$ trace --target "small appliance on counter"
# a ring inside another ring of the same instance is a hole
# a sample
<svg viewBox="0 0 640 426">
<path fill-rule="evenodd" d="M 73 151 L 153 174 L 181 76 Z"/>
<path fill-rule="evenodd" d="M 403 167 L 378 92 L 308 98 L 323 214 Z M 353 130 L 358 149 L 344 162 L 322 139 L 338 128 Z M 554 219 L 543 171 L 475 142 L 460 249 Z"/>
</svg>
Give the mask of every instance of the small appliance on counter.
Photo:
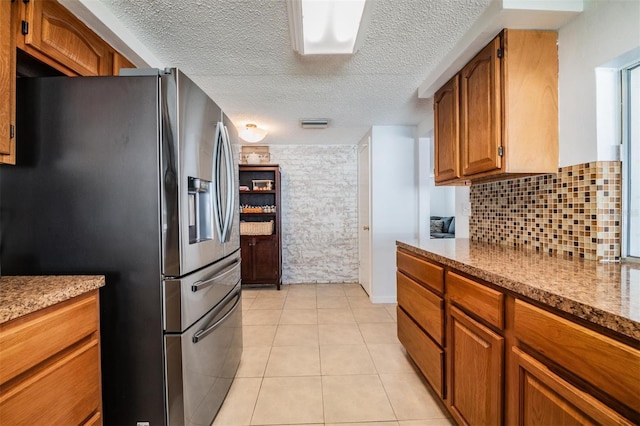
<svg viewBox="0 0 640 426">
<path fill-rule="evenodd" d="M 105 425 L 211 425 L 234 379 L 242 351 L 242 333 L 237 172 L 232 158 L 231 139 L 235 137 L 235 127 L 218 106 L 184 74 L 175 68 L 165 70 L 133 70 L 133 74 L 116 77 L 69 77 L 21 78 L 18 82 L 17 130 L 20 140 L 16 166 L 0 167 L 0 198 L 2 209 L 2 242 L 0 264 L 4 275 L 97 274 L 106 275 L 106 284 L 100 291 L 103 408 Z"/>
</svg>

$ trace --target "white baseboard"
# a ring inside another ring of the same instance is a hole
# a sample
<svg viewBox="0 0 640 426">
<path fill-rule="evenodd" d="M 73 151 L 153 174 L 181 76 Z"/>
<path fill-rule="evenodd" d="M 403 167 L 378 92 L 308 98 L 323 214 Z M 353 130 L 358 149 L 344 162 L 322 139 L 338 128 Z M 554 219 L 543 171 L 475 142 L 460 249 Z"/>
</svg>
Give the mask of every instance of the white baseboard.
<svg viewBox="0 0 640 426">
<path fill-rule="evenodd" d="M 379 304 L 377 303 L 384 304 L 393 304 L 397 303 L 397 298 L 393 296 L 385 296 L 387 297 L 381 296 L 383 297 L 370 297 L 371 302 L 375 304 Z"/>
</svg>

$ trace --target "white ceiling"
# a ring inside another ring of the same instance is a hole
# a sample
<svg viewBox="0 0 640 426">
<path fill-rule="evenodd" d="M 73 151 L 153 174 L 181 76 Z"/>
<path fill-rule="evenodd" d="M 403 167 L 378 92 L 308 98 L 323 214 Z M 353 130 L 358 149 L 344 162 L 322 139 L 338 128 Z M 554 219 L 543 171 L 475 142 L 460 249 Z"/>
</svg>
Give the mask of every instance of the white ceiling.
<svg viewBox="0 0 640 426">
<path fill-rule="evenodd" d="M 206 91 L 222 108 L 239 128 L 250 122 L 266 128 L 270 134 L 259 144 L 356 144 L 373 125 L 419 125 L 424 131 L 427 117 L 431 117 L 432 101 L 428 97 L 503 28 L 522 28 L 557 29 L 583 9 L 583 0 L 367 0 L 375 3 L 364 43 L 355 55 L 302 56 L 292 51 L 285 0 L 58 0 L 138 66 L 179 67 Z M 304 130 L 298 121 L 304 118 L 329 118 L 329 128 L 324 130 Z"/>
<path fill-rule="evenodd" d="M 418 87 L 486 8 L 491 0 L 376 0 L 364 43 L 354 56 L 300 56 L 291 47 L 285 0 L 80 0 L 87 7 L 100 2 L 95 9 L 108 18 L 98 17 L 135 50 L 138 42 L 158 61 L 151 66 L 178 66 L 209 93 L 238 126 L 253 122 L 268 129 L 269 135 L 259 144 L 356 144 L 373 125 L 416 125 L 425 119 L 431 107 L 431 100 L 418 98 Z M 303 118 L 329 118 L 330 126 L 325 130 L 303 130 L 298 121 Z M 71 1 L 62 0 L 64 4 L 86 22 L 91 20 L 72 8 Z M 138 66 L 152 61 L 131 57 Z"/>
</svg>

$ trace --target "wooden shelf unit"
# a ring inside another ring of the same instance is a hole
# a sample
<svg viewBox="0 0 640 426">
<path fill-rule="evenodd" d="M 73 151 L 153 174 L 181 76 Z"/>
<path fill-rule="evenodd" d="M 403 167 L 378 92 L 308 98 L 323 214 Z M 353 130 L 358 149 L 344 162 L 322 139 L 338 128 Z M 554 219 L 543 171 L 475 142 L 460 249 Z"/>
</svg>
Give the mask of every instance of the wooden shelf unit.
<svg viewBox="0 0 640 426">
<path fill-rule="evenodd" d="M 280 169 L 278 165 L 247 165 L 241 164 L 239 168 L 239 185 L 253 188 L 253 180 L 268 180 L 273 182 L 273 190 L 259 190 L 239 191 L 239 197 L 240 205 L 259 206 L 275 206 L 275 212 L 240 212 L 240 222 L 274 222 L 273 231 L 271 235 L 241 235 L 240 239 L 242 264 L 242 284 L 263 284 L 276 285 L 277 289 L 280 289 L 282 274 L 281 222 L 280 217 L 281 206 L 280 183 Z"/>
</svg>

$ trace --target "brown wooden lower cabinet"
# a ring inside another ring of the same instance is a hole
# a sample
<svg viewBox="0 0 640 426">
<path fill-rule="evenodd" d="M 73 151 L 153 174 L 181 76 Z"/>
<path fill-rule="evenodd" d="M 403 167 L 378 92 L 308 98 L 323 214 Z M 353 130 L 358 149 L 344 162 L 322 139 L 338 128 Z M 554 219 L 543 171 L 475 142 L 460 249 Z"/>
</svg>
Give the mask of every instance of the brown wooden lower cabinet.
<svg viewBox="0 0 640 426">
<path fill-rule="evenodd" d="M 633 424 L 610 408 L 587 393 L 570 384 L 533 357 L 527 354 L 517 347 L 513 347 L 512 352 L 517 368 L 517 407 L 516 411 L 518 425 L 544 426 L 551 425 L 591 425 L 604 424 L 629 425 Z"/>
<path fill-rule="evenodd" d="M 243 283 L 250 284 L 276 284 L 279 290 L 281 280 L 280 253 L 278 235 L 273 235 L 247 236 L 241 235 L 241 256 L 242 260 L 241 275 Z"/>
<path fill-rule="evenodd" d="M 98 290 L 86 294 L 0 325 L 0 424 L 7 425 L 50 424 L 57 425 L 102 424 Z"/>
<path fill-rule="evenodd" d="M 455 307 L 451 307 L 450 312 L 448 348 L 449 374 L 449 403 L 453 415 L 460 424 L 479 425 L 501 425 L 503 408 L 503 380 L 504 338 L 492 330 L 471 318 Z"/>
<path fill-rule="evenodd" d="M 640 424 L 640 342 L 619 338 L 613 333 L 604 333 L 589 324 L 543 306 L 537 306 L 497 286 L 477 280 L 458 270 L 417 258 L 398 251 L 398 339 L 459 425 L 589 425 L 593 424 L 622 425 Z M 434 287 L 425 281 L 439 282 L 443 277 L 442 294 L 433 292 Z M 446 330 L 444 338 L 437 338 L 441 317 Z M 426 271 L 416 270 L 426 264 Z"/>
</svg>

